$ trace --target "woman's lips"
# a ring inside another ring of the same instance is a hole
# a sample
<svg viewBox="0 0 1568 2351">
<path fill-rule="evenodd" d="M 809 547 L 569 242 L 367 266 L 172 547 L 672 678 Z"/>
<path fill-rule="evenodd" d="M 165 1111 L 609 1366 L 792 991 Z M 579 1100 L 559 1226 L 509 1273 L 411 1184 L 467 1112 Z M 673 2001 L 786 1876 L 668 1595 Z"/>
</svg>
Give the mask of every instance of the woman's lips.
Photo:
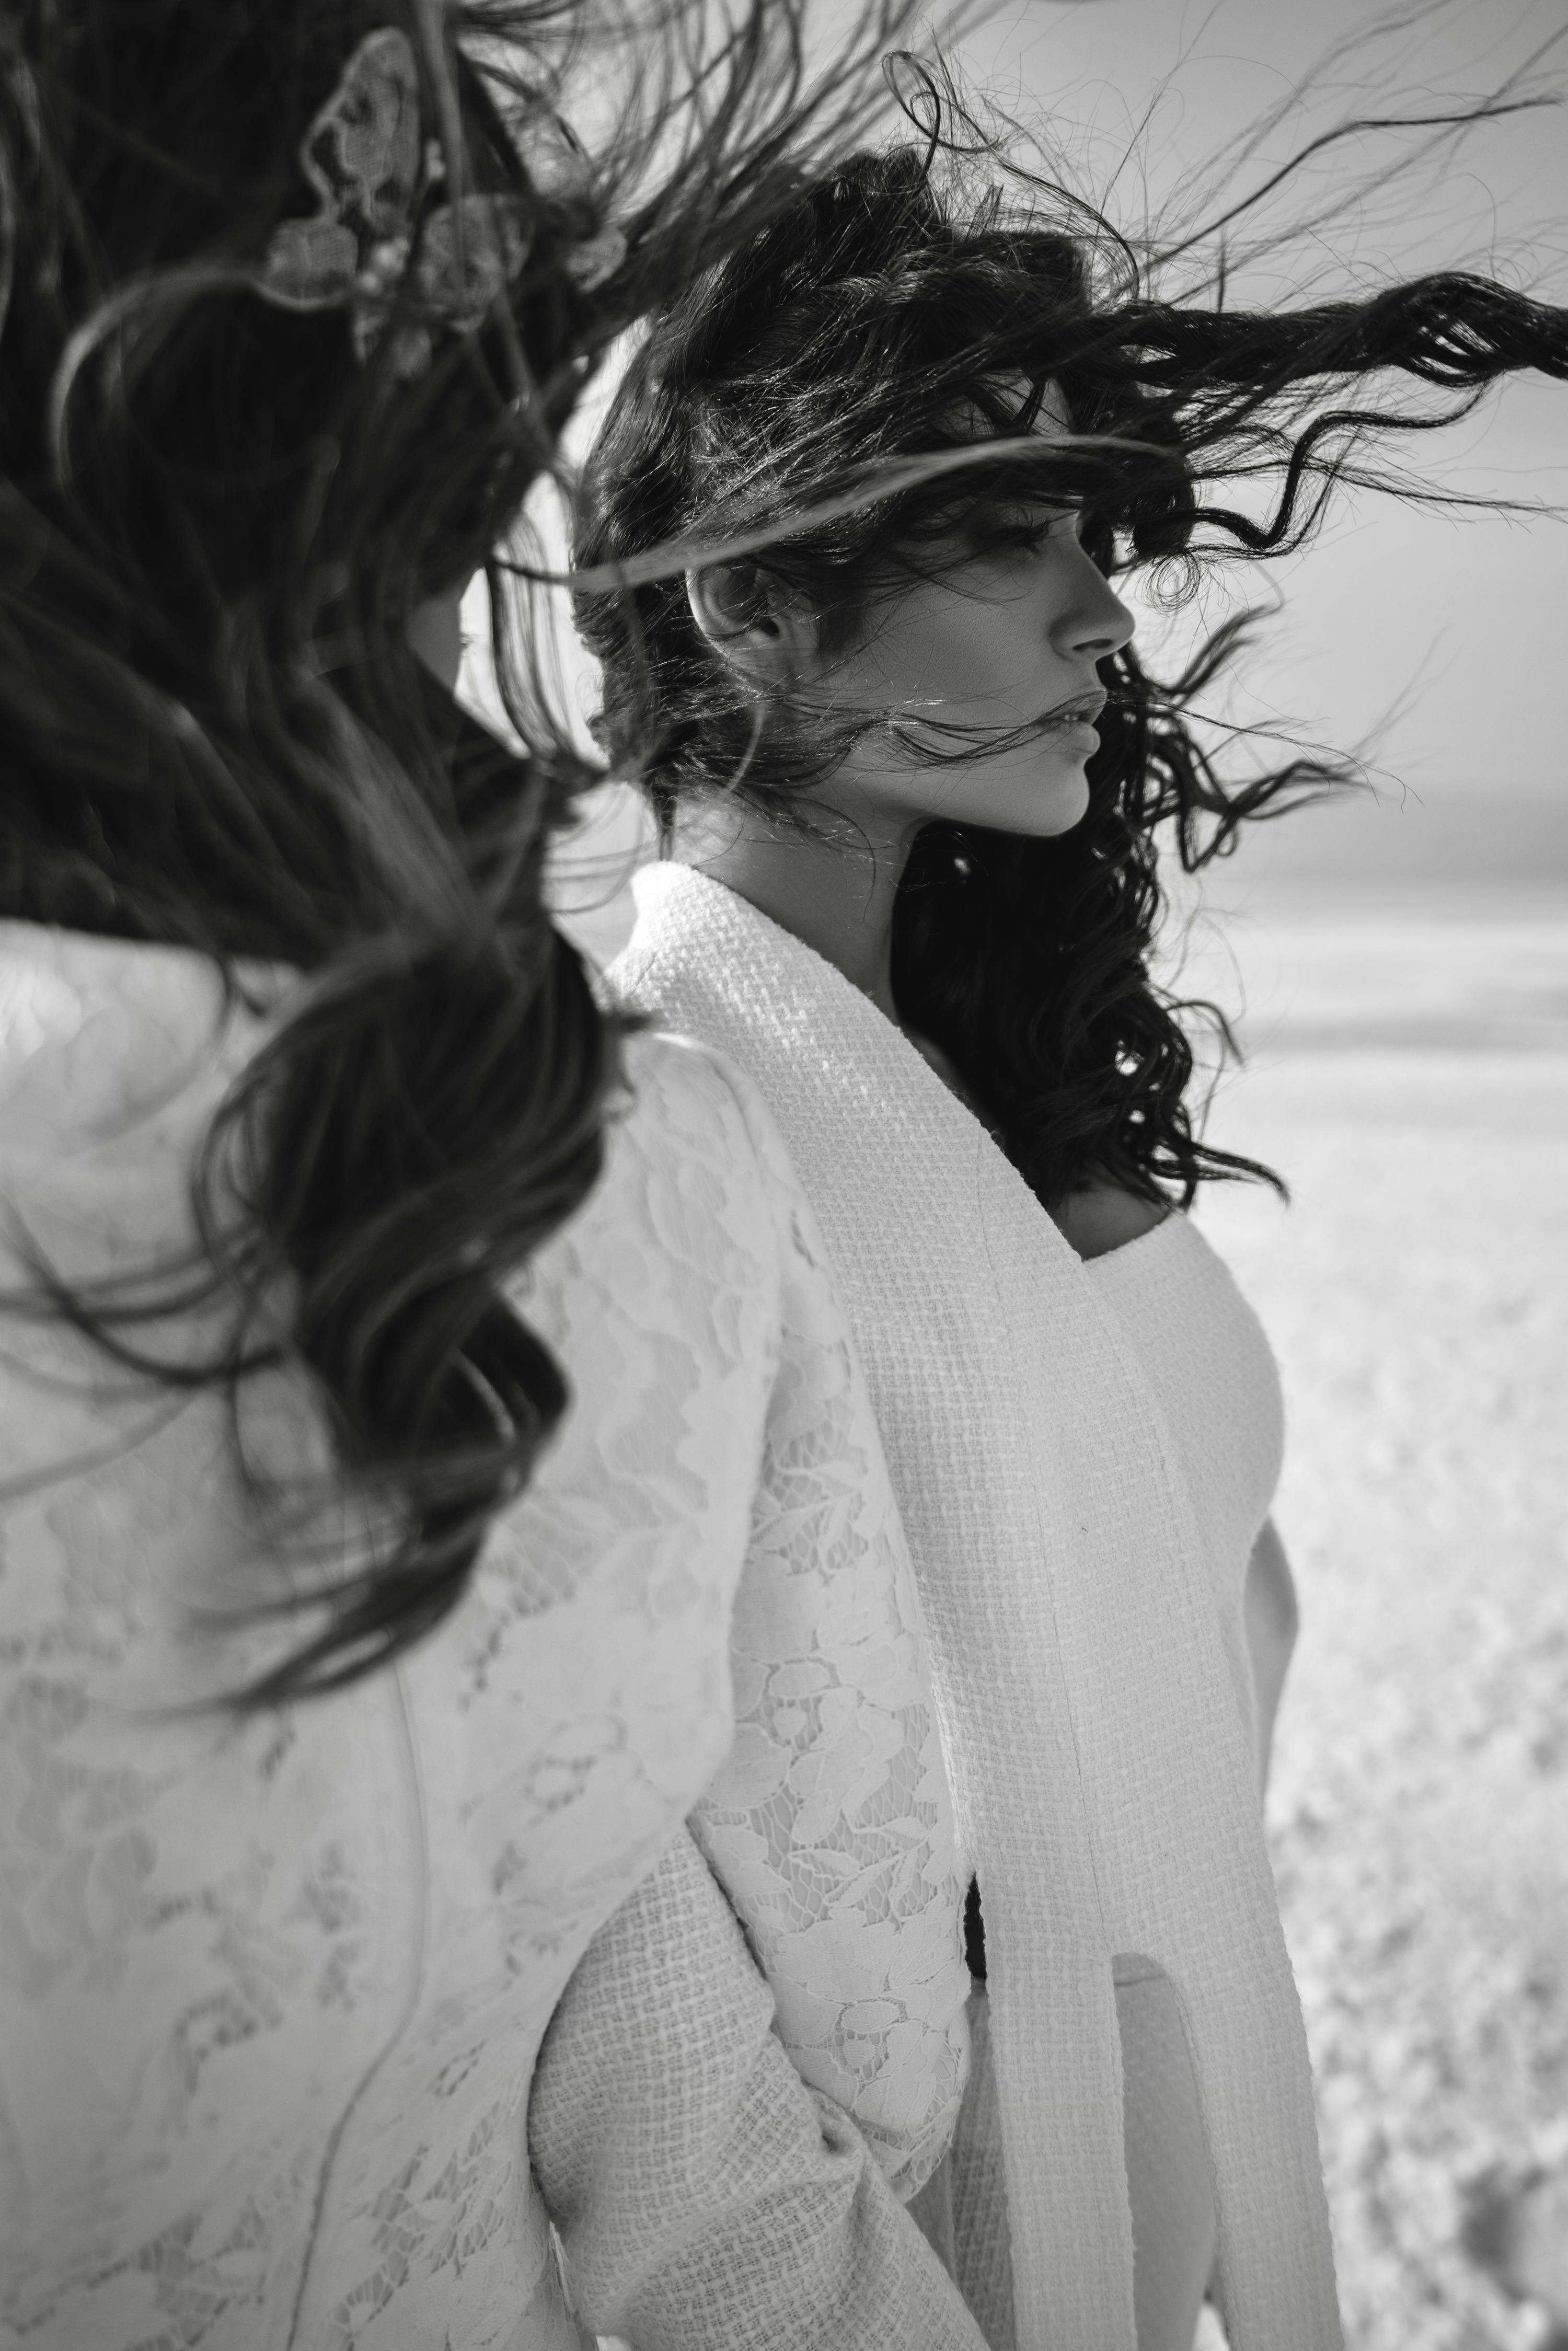
<svg viewBox="0 0 1568 2351">
<path fill-rule="evenodd" d="M 1103 692 L 1080 697 L 1070 703 L 1056 705 L 1043 715 L 1040 723 L 1043 730 L 1061 735 L 1066 740 L 1091 750 L 1098 747 L 1099 738 L 1096 724 L 1105 706 L 1108 697 Z"/>
</svg>

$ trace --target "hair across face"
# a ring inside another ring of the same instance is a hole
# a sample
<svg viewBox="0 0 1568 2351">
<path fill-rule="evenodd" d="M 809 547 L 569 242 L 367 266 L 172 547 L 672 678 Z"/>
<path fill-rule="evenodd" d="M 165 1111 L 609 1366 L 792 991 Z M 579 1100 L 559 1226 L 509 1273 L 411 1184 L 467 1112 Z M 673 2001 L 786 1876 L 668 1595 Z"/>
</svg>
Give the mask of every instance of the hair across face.
<svg viewBox="0 0 1568 2351">
<path fill-rule="evenodd" d="M 1037 839 L 1070 831 L 1088 809 L 1085 763 L 1099 748 L 1096 722 L 1108 696 L 1097 670 L 1131 639 L 1133 621 L 1082 542 L 1082 511 L 1025 487 L 1012 496 L 982 497 L 954 523 L 946 542 L 935 541 L 823 648 L 819 629 L 810 659 L 812 699 L 835 711 L 874 715 L 877 722 L 847 747 L 838 770 L 818 790 L 841 807 L 849 792 L 886 837 L 905 838 L 911 826 L 943 820 Z M 1050 386 L 1030 427 L 1034 437 L 1050 444 L 1071 433 L 1064 402 Z M 1010 387 L 1020 411 L 1035 404 L 1027 383 Z"/>
<path fill-rule="evenodd" d="M 1129 642 L 1051 637 L 1053 596 L 1026 625 L 1048 654 L 1030 674 L 1053 687 L 1060 646 L 1106 694 L 1081 822 L 1060 831 L 1041 768 L 1006 777 L 991 720 L 1031 716 L 999 618 L 975 701 L 956 731 L 910 720 L 921 679 L 987 632 L 958 622 L 959 601 L 1001 569 L 1007 532 L 1024 516 L 1064 510 L 1103 586 L 1142 567 L 1270 557 L 1307 539 L 1338 479 L 1376 483 L 1378 441 L 1444 418 L 1394 396 L 1399 377 L 1438 389 L 1456 415 L 1510 368 L 1568 374 L 1568 318 L 1485 280 L 1455 274 L 1390 285 L 1358 300 L 1273 313 L 1228 309 L 1222 295 L 1163 299 L 1159 255 L 1140 256 L 1088 207 L 995 172 L 977 193 L 934 132 L 927 145 L 862 153 L 810 189 L 748 249 L 706 277 L 652 334 L 629 370 L 591 465 L 577 559 L 585 568 L 627 563 L 658 547 L 747 545 L 763 595 L 796 598 L 818 618 L 824 652 L 847 653 L 859 695 L 840 700 L 757 686 L 703 639 L 678 580 L 579 597 L 580 624 L 603 669 L 602 737 L 611 758 L 641 775 L 667 834 L 675 807 L 733 792 L 779 822 L 808 820 L 811 797 L 849 763 L 888 758 L 927 770 L 930 798 L 899 889 L 893 943 L 893 987 L 902 1019 L 945 1050 L 998 1123 L 1008 1151 L 1047 1202 L 1105 1179 L 1146 1196 L 1256 1168 L 1197 1139 L 1191 1048 L 1176 1007 L 1151 981 L 1150 953 L 1163 905 L 1155 841 L 1163 827 L 1189 871 L 1231 846 L 1239 828 L 1343 778 L 1334 761 L 1304 758 L 1228 786 L 1193 730 L 1187 710 L 1247 631 L 1228 622 L 1181 679 L 1154 679 Z M 1042 404 L 1058 396 L 1071 434 L 1033 432 Z M 877 495 L 890 466 L 929 455 L 915 479 Z"/>
<path fill-rule="evenodd" d="M 1175 717 L 1162 728 L 1109 574 L 1137 541 L 1151 556 L 1180 549 L 1190 521 L 1193 490 L 1167 423 L 1145 436 L 1133 398 L 1092 381 L 1085 358 L 1100 332 L 1092 251 L 1059 226 L 1008 220 L 996 196 L 965 208 L 944 195 L 925 156 L 896 150 L 860 156 L 689 297 L 633 361 L 590 465 L 579 561 L 603 564 L 686 533 L 715 544 L 766 514 L 808 510 L 866 468 L 922 453 L 965 452 L 966 465 L 816 527 L 789 529 L 755 559 L 764 594 L 798 599 L 814 616 L 821 654 L 811 691 L 757 692 L 703 640 L 675 583 L 580 600 L 580 616 L 606 677 L 602 726 L 612 758 L 636 738 L 657 746 L 643 774 L 667 832 L 677 806 L 733 791 L 779 821 L 802 821 L 849 777 L 877 811 L 920 824 L 894 914 L 894 985 L 902 1016 L 950 1053 L 1046 1199 L 1108 1176 L 1145 1195 L 1231 1164 L 1193 1144 L 1183 1099 L 1193 1064 L 1185 1036 L 1147 980 L 1146 953 L 1159 904 L 1152 831 L 1158 818 L 1203 802 L 1203 774 Z M 969 462 L 994 441 L 994 463 Z"/>
</svg>

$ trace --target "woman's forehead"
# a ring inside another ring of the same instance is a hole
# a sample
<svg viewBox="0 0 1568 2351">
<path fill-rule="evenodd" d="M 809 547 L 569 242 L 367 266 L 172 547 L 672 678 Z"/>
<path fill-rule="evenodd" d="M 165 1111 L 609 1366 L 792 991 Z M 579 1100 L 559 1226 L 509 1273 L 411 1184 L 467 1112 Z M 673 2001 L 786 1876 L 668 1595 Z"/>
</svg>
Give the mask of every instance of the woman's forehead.
<svg viewBox="0 0 1568 2351">
<path fill-rule="evenodd" d="M 1039 408 L 1032 428 L 1034 433 L 1047 438 L 1053 438 L 1071 434 L 1072 426 L 1065 395 L 1058 383 L 1051 381 L 1043 387 Z"/>
</svg>

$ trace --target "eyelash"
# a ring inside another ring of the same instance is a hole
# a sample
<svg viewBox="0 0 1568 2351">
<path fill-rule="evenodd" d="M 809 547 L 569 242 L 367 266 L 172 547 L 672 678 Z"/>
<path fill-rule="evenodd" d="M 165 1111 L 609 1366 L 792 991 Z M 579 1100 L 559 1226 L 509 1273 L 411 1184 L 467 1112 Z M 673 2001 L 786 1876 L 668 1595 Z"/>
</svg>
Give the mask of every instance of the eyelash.
<svg viewBox="0 0 1568 2351">
<path fill-rule="evenodd" d="M 996 533 L 992 543 L 999 548 L 1024 552 L 1037 552 L 1052 538 L 1061 516 L 1043 517 L 1033 523 L 1001 527 Z M 1074 538 L 1081 541 L 1084 518 L 1080 515 L 1072 517 L 1071 526 Z"/>
</svg>

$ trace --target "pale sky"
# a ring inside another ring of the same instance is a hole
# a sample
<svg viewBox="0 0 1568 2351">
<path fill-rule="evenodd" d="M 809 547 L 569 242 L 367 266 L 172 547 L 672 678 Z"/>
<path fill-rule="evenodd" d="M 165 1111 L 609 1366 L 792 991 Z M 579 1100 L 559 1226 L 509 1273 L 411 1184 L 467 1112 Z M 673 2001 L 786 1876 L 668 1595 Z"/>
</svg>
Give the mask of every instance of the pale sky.
<svg viewBox="0 0 1568 2351">
<path fill-rule="evenodd" d="M 1247 571 L 1246 592 L 1283 595 L 1284 608 L 1244 667 L 1237 715 L 1280 714 L 1338 747 L 1356 747 L 1393 710 L 1376 767 L 1385 810 L 1297 819 L 1295 849 L 1334 863 L 1361 857 L 1540 870 L 1542 860 L 1568 882 L 1568 765 L 1560 684 L 1568 664 L 1568 522 L 1416 512 L 1380 498 L 1344 504 L 1324 537 L 1299 559 Z M 960 48 L 964 67 L 1013 112 L 1047 115 L 1072 163 L 1124 219 L 1152 206 L 1294 87 L 1343 33 L 1364 31 L 1385 12 L 1349 0 L 1035 0 L 1012 3 Z M 1291 267 L 1311 273 L 1313 296 L 1364 277 L 1457 266 L 1493 267 L 1515 283 L 1568 304 L 1568 106 L 1479 129 L 1433 184 L 1415 183 Z M 1493 87 L 1555 36 L 1540 76 L 1568 92 L 1568 0 L 1451 0 L 1451 5 L 1400 13 L 1416 21 L 1407 37 L 1368 47 L 1301 118 L 1308 132 L 1327 127 L 1384 62 L 1426 106 Z M 1568 386 L 1531 376 L 1495 399 L 1441 448 L 1424 444 L 1418 462 L 1469 492 L 1568 502 Z"/>
</svg>

